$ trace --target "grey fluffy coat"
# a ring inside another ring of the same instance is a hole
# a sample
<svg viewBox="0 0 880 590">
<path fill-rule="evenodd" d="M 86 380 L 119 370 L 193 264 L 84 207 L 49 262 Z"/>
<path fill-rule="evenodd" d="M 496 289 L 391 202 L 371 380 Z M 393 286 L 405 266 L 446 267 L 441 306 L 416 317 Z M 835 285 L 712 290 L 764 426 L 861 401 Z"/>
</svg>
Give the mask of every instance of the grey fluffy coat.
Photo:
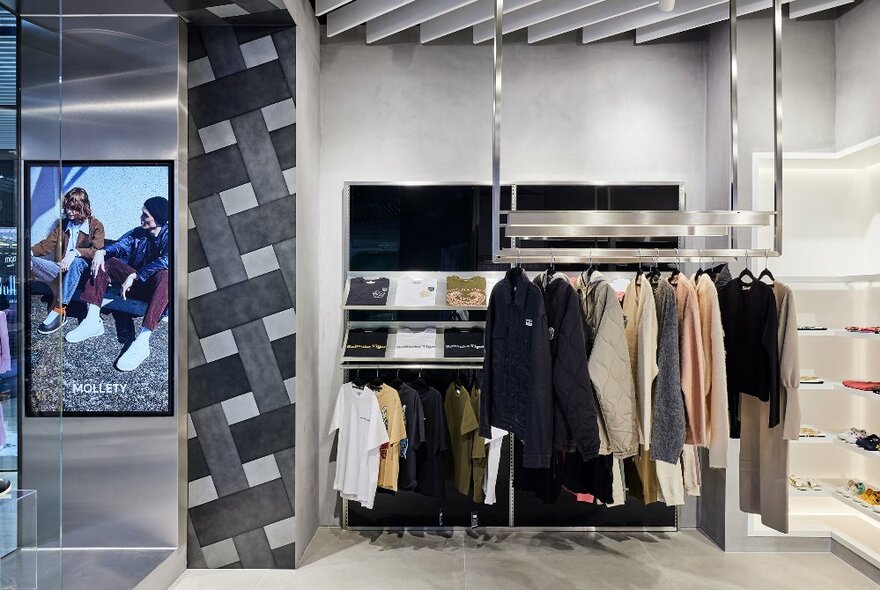
<svg viewBox="0 0 880 590">
<path fill-rule="evenodd" d="M 678 324 L 675 289 L 665 280 L 660 280 L 657 285 L 653 285 L 658 323 L 658 338 L 657 357 L 658 373 L 653 386 L 652 428 L 650 453 L 653 460 L 676 464 L 681 455 L 686 435 L 685 409 L 681 385 Z"/>
</svg>

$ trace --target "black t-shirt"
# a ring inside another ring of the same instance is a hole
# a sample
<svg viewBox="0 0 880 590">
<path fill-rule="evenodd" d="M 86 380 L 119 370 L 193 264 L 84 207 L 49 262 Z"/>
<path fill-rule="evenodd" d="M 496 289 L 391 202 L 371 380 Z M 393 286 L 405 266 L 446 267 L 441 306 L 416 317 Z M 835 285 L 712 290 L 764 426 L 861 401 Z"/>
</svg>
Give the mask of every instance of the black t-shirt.
<svg viewBox="0 0 880 590">
<path fill-rule="evenodd" d="M 364 306 L 368 305 L 383 306 L 387 304 L 390 281 L 385 277 L 367 279 L 359 277 L 355 277 L 350 280 L 350 288 L 346 304 L 351 305 Z"/>
<path fill-rule="evenodd" d="M 416 455 L 417 459 L 417 486 L 416 491 L 427 496 L 438 497 L 445 497 L 444 465 L 443 454 L 447 449 L 446 436 L 447 429 L 442 395 L 435 388 L 429 388 L 426 392 L 418 391 L 424 416 L 424 425 L 425 441 L 419 448 Z"/>
<path fill-rule="evenodd" d="M 387 350 L 388 331 L 383 329 L 375 330 L 350 330 L 346 344 L 345 353 L 345 357 L 361 357 L 384 358 Z"/>
<path fill-rule="evenodd" d="M 444 356 L 452 358 L 467 357 L 471 357 L 482 358 L 485 353 L 484 336 L 484 331 L 476 329 L 472 330 L 446 329 L 444 332 Z"/>
<path fill-rule="evenodd" d="M 425 420 L 421 401 L 418 392 L 411 387 L 404 385 L 399 389 L 399 395 L 403 411 L 405 427 L 407 438 L 400 442 L 398 489 L 403 490 L 414 490 L 417 486 L 417 451 L 425 441 Z"/>
</svg>

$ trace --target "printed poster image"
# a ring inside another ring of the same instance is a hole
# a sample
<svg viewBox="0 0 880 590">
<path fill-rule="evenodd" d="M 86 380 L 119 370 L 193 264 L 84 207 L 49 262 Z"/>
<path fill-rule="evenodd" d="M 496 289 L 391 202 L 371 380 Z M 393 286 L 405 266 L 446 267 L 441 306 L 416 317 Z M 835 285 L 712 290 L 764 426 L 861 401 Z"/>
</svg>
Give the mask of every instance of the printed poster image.
<svg viewBox="0 0 880 590">
<path fill-rule="evenodd" d="M 24 250 L 25 375 L 26 410 L 28 416 L 144 416 L 173 414 L 170 360 L 174 352 L 170 327 L 174 325 L 172 306 L 174 262 L 172 167 L 171 162 L 70 162 L 61 167 L 56 162 L 30 162 L 25 164 L 25 216 L 30 222 Z"/>
</svg>

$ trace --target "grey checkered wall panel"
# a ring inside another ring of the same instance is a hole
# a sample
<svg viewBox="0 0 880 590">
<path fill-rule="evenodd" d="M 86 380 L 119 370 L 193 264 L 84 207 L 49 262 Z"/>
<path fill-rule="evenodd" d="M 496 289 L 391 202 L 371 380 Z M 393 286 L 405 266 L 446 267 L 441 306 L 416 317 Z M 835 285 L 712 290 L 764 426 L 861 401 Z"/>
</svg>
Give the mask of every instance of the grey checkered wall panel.
<svg viewBox="0 0 880 590">
<path fill-rule="evenodd" d="M 189 486 L 188 559 L 190 568 L 292 568 L 294 560 L 295 300 L 295 27 L 189 27 L 189 233 Z M 270 2 L 255 0 L 247 3 L 253 10 Z"/>
</svg>

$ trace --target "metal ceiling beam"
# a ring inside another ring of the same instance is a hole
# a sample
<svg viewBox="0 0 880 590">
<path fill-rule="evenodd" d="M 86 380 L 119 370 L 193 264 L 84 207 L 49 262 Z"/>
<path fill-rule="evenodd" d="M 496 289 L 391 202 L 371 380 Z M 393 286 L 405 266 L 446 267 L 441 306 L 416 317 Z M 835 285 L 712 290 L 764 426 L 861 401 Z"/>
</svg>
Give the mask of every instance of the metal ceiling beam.
<svg viewBox="0 0 880 590">
<path fill-rule="evenodd" d="M 528 30 L 528 42 L 533 43 L 589 25 L 617 17 L 637 10 L 650 8 L 659 14 L 670 14 L 668 13 L 661 13 L 657 7 L 658 0 L 612 0 L 586 7 L 568 14 L 547 20 L 530 26 Z"/>
<path fill-rule="evenodd" d="M 708 8 L 715 5 L 727 5 L 726 0 L 679 0 L 674 10 L 670 12 L 661 12 L 654 7 L 639 10 L 629 14 L 592 25 L 587 26 L 582 29 L 583 34 L 582 43 L 589 43 L 634 30 L 635 29 Z"/>
<path fill-rule="evenodd" d="M 609 4 L 614 4 L 616 0 L 544 0 L 541 2 L 512 14 L 504 20 L 504 34 L 509 33 L 549 19 L 570 13 L 588 6 L 595 5 L 605 1 Z M 479 24 L 474 27 L 474 43 L 479 43 L 490 40 L 494 33 L 494 24 L 491 20 Z"/>
<path fill-rule="evenodd" d="M 791 8 L 789 12 L 789 18 L 794 19 L 803 17 L 848 4 L 854 3 L 854 0 L 801 0 L 796 7 Z"/>
<path fill-rule="evenodd" d="M 372 43 L 422 23 L 428 20 L 448 13 L 473 3 L 477 0 L 416 0 L 411 3 L 367 22 L 366 33 L 366 43 Z"/>
<path fill-rule="evenodd" d="M 413 2 L 415 0 L 356 0 L 328 14 L 326 31 L 328 37 L 334 36 L 401 7 Z"/>
<path fill-rule="evenodd" d="M 316 0 L 315 7 L 315 12 L 316 16 L 321 16 L 330 12 L 352 1 L 353 0 Z"/>
<path fill-rule="evenodd" d="M 716 5 L 708 8 L 677 17 L 669 20 L 638 28 L 636 32 L 636 43 L 644 43 L 727 20 L 729 16 L 729 10 L 727 5 Z M 745 16 L 763 10 L 771 8 L 774 0 L 739 0 L 737 7 L 737 16 Z M 787 4 L 796 0 L 785 0 Z"/>
<path fill-rule="evenodd" d="M 479 0 L 464 7 L 421 23 L 420 28 L 420 39 L 422 43 L 426 43 L 486 21 L 491 25 L 494 11 L 494 0 Z M 541 0 L 506 0 L 504 7 L 504 15 L 536 3 Z"/>
</svg>

